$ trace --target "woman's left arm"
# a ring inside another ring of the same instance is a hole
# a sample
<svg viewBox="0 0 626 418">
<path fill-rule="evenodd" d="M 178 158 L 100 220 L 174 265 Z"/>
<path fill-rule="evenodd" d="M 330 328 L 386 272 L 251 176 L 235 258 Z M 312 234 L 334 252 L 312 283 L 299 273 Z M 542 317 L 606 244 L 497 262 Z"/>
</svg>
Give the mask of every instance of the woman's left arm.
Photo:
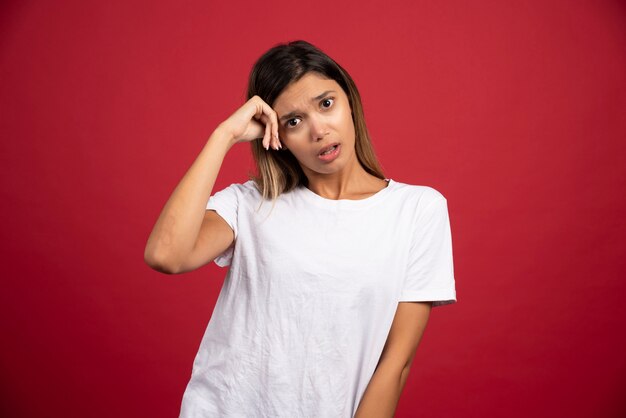
<svg viewBox="0 0 626 418">
<path fill-rule="evenodd" d="M 399 399 L 407 379 L 412 361 L 425 329 L 432 307 L 432 302 L 399 302 L 392 325 L 376 369 L 363 395 L 354 418 L 393 418 Z"/>
</svg>

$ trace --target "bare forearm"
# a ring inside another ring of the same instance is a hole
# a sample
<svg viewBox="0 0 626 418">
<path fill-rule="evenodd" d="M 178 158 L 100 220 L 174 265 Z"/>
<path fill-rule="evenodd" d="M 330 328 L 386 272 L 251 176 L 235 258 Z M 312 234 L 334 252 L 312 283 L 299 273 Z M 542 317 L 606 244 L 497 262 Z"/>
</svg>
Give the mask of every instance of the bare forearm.
<svg viewBox="0 0 626 418">
<path fill-rule="evenodd" d="M 385 367 L 381 364 L 376 370 L 369 383 L 360 403 L 354 418 L 393 418 L 399 400 L 407 379 L 409 370 L 408 368 L 399 371 L 397 368 L 389 367 Z"/>
<path fill-rule="evenodd" d="M 205 212 L 207 202 L 210 196 L 222 163 L 226 154 L 232 145 L 232 138 L 218 126 L 209 139 L 196 159 L 188 170 L 171 195 L 162 210 L 147 241 L 144 257 L 147 263 L 164 272 L 173 272 L 185 256 L 191 252 L 198 236 Z"/>
</svg>

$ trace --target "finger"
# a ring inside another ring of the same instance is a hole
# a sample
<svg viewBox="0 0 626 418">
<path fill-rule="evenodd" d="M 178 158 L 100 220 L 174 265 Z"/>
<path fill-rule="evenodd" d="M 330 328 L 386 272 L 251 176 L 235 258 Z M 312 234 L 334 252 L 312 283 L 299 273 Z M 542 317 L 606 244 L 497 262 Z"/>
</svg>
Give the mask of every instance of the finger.
<svg viewBox="0 0 626 418">
<path fill-rule="evenodd" d="M 263 121 L 271 126 L 271 144 L 274 149 L 278 150 L 280 145 L 278 133 L 278 120 L 276 112 L 265 102 L 261 100 L 262 109 L 264 114 L 263 115 Z"/>
<path fill-rule="evenodd" d="M 282 147 L 279 140 L 279 129 L 278 118 L 276 112 L 272 109 L 270 107 L 271 111 L 270 116 L 273 129 L 273 134 L 275 145 L 275 149 L 277 150 Z"/>
<path fill-rule="evenodd" d="M 262 146 L 267 149 L 271 144 L 271 130 L 268 130 L 268 126 L 270 121 L 267 115 L 263 114 L 255 114 L 254 117 L 260 123 L 264 125 L 264 135 L 262 141 Z"/>
<path fill-rule="evenodd" d="M 259 120 L 265 124 L 268 141 L 267 139 L 267 146 L 270 147 L 270 145 L 273 149 L 277 149 L 276 144 L 275 131 L 275 125 L 270 115 L 264 113 L 258 116 Z M 262 105 L 262 110 L 266 113 L 267 109 L 266 105 Z"/>
<path fill-rule="evenodd" d="M 274 142 L 274 134 L 275 130 L 273 127 L 273 123 L 271 119 L 268 115 L 264 114 L 261 114 L 256 117 L 258 120 L 264 124 L 265 124 L 266 129 L 269 125 L 269 133 L 267 133 L 268 139 L 267 143 L 268 147 L 271 146 L 274 148 L 275 143 Z"/>
<path fill-rule="evenodd" d="M 268 150 L 271 142 L 271 133 L 270 124 L 266 124 L 265 127 L 265 133 L 263 139 L 263 147 L 267 150 Z"/>
<path fill-rule="evenodd" d="M 267 124 L 271 124 L 271 119 L 265 114 L 261 114 L 258 119 L 264 124 L 267 125 Z"/>
</svg>

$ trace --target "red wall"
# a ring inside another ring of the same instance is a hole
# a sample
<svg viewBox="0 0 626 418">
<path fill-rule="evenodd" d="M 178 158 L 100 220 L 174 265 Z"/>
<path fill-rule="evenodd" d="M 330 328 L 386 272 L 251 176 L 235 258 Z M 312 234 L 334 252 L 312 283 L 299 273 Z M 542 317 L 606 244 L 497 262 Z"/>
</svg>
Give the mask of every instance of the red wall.
<svg viewBox="0 0 626 418">
<path fill-rule="evenodd" d="M 2 281 L 0 327 L 1 415 L 9 417 L 176 417 L 196 352 L 226 272 L 212 264 L 187 275 L 169 276 L 152 271 L 143 261 L 144 246 L 160 210 L 216 125 L 243 103 L 248 71 L 258 56 L 275 43 L 302 38 L 316 44 L 347 68 L 360 88 L 373 141 L 387 176 L 402 182 L 433 186 L 447 196 L 452 226 L 458 303 L 434 310 L 398 408 L 397 417 L 623 417 L 626 413 L 625 255 L 626 5 L 617 1 L 534 1 L 518 2 L 482 1 L 354 2 L 350 4 L 335 2 L 166 2 L 4 1 L 0 11 L 0 119 L 2 175 Z M 247 146 L 235 147 L 225 161 L 215 190 L 245 179 L 252 162 Z"/>
</svg>

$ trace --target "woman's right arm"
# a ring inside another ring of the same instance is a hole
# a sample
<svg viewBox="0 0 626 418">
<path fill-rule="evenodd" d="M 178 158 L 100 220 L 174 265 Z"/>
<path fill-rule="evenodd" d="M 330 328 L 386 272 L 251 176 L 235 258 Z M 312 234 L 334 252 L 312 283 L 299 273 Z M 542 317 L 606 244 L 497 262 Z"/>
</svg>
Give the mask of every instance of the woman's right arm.
<svg viewBox="0 0 626 418">
<path fill-rule="evenodd" d="M 214 211 L 206 210 L 206 205 L 211 195 L 218 174 L 226 154 L 234 144 L 263 137 L 263 145 L 266 149 L 279 146 L 277 117 L 273 109 L 258 97 L 254 96 L 228 119 L 220 124 L 214 131 L 198 156 L 177 186 L 163 208 L 149 237 L 144 251 L 144 260 L 152 269 L 169 274 L 175 274 L 193 270 L 213 260 L 230 246 L 234 239 L 234 234 L 227 222 Z"/>
</svg>

